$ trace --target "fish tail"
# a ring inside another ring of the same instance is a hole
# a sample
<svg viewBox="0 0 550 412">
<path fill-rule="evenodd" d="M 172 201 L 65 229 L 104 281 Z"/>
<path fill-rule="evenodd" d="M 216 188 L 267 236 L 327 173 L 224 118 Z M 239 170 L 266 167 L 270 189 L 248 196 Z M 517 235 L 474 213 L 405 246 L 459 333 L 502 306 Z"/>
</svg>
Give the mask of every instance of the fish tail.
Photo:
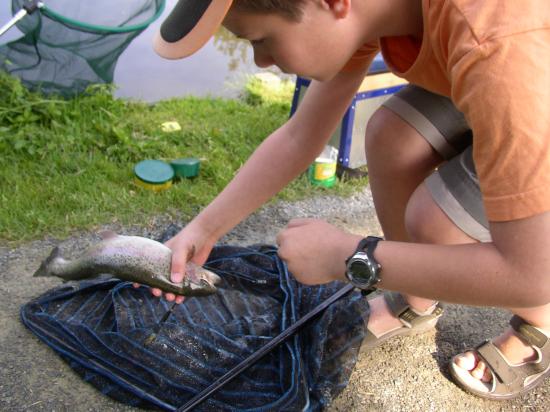
<svg viewBox="0 0 550 412">
<path fill-rule="evenodd" d="M 52 263 L 54 259 L 58 258 L 60 255 L 60 251 L 59 247 L 55 247 L 52 251 L 50 255 L 44 260 L 39 268 L 33 275 L 33 277 L 43 277 L 54 276 L 51 272 L 51 263 Z"/>
</svg>

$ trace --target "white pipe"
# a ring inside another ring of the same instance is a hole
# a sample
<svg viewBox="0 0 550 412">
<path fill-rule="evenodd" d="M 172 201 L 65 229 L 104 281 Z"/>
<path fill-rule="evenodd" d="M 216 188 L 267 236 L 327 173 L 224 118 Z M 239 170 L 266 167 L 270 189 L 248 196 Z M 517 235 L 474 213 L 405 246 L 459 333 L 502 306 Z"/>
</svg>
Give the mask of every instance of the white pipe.
<svg viewBox="0 0 550 412">
<path fill-rule="evenodd" d="M 14 25 L 28 14 L 26 10 L 24 9 L 20 9 L 14 16 L 10 21 L 0 28 L 0 36 L 1 36 L 6 32 Z"/>
</svg>

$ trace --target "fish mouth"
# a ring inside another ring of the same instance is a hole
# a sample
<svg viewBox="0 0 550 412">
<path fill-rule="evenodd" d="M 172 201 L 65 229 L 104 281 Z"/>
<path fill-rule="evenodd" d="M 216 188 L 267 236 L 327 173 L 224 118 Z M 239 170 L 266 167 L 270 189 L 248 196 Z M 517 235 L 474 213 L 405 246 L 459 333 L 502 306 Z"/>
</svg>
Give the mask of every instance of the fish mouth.
<svg viewBox="0 0 550 412">
<path fill-rule="evenodd" d="M 197 282 L 193 282 L 187 279 L 184 279 L 183 284 L 176 285 L 182 289 L 181 293 L 185 296 L 206 296 L 211 295 L 217 293 L 218 288 L 205 279 L 201 279 Z"/>
<path fill-rule="evenodd" d="M 221 282 L 221 278 L 217 275 L 212 273 L 206 278 L 200 278 L 197 285 L 199 287 L 205 288 L 216 289 L 216 286 L 220 284 Z"/>
<path fill-rule="evenodd" d="M 188 264 L 182 282 L 177 284 L 170 282 L 175 286 L 181 289 L 181 294 L 189 296 L 205 296 L 213 294 L 217 292 L 217 287 L 215 286 L 221 284 L 222 278 L 213 272 L 195 264 Z"/>
<path fill-rule="evenodd" d="M 206 275 L 207 275 L 207 279 L 201 279 L 204 281 L 212 285 L 213 286 L 218 285 L 220 284 L 222 280 L 221 277 L 214 273 L 215 272 L 208 271 Z"/>
<path fill-rule="evenodd" d="M 211 291 L 215 292 L 217 290 L 216 285 L 220 285 L 222 278 L 212 272 L 204 270 L 204 271 L 201 270 L 202 273 L 187 273 L 183 280 L 182 284 L 180 286 L 188 287 L 192 290 L 197 290 Z"/>
<path fill-rule="evenodd" d="M 222 278 L 213 272 L 202 267 L 194 266 L 190 266 L 186 272 L 184 279 L 186 279 L 191 283 L 197 285 L 201 285 L 206 284 L 212 287 L 220 283 Z"/>
<path fill-rule="evenodd" d="M 196 285 L 200 288 L 205 289 L 217 289 L 215 284 L 213 284 L 204 279 L 201 279 L 199 285 Z"/>
</svg>

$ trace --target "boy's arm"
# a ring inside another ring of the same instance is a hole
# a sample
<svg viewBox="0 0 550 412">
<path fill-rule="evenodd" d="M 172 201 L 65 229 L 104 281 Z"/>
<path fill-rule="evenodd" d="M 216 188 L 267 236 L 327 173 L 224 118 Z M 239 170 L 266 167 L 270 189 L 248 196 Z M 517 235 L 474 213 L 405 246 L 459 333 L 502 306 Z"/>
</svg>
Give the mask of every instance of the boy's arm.
<svg viewBox="0 0 550 412">
<path fill-rule="evenodd" d="M 177 282 L 183 275 L 188 256 L 194 251 L 193 260 L 199 264 L 204 263 L 211 248 L 218 239 L 273 196 L 298 175 L 303 172 L 322 150 L 340 121 L 366 74 L 366 68 L 340 73 L 330 81 L 322 82 L 312 81 L 304 98 L 293 117 L 268 137 L 256 150 L 224 190 L 174 238 L 166 244 L 173 249 L 172 279 Z"/>
<path fill-rule="evenodd" d="M 455 303 L 512 308 L 543 306 L 550 303 L 550 283 L 547 278 L 550 271 L 550 258 L 547 250 L 550 231 L 550 211 L 531 217 L 514 221 L 490 223 L 493 242 L 451 245 L 442 245 L 385 241 L 379 243 L 374 253 L 376 260 L 382 265 L 380 288 L 397 291 L 415 296 Z M 286 229 L 278 235 L 279 255 L 287 264 L 290 272 L 302 283 L 313 284 L 325 283 L 335 280 L 345 281 L 346 260 L 355 250 L 362 236 L 343 231 L 323 221 L 315 219 L 297 219 L 290 222 Z M 439 219 L 441 211 L 433 214 L 435 219 Z"/>
<path fill-rule="evenodd" d="M 453 98 L 460 110 L 464 112 L 474 135 L 474 158 L 490 226 L 492 242 L 454 245 L 437 245 L 388 241 L 380 242 L 374 255 L 382 266 L 380 287 L 426 298 L 466 304 L 515 308 L 546 305 L 550 303 L 550 257 L 548 250 L 550 235 L 550 119 L 548 112 L 550 105 L 550 87 L 547 67 L 539 62 L 550 61 L 550 47 L 538 47 L 550 43 L 550 31 L 530 30 L 515 36 L 502 37 L 485 43 L 463 55 L 463 47 L 455 47 L 460 59 L 453 67 Z M 301 220 L 290 224 L 278 237 L 279 255 L 288 263 L 289 269 L 299 280 L 313 283 L 337 279 L 344 280 L 345 261 L 354 251 L 361 237 L 340 231 L 322 222 Z M 446 226 L 454 224 L 435 206 L 436 210 L 426 209 L 422 222 L 428 235 L 435 236 L 440 215 Z M 529 56 L 526 45 L 537 46 Z M 544 41 L 530 38 L 544 35 Z"/>
<path fill-rule="evenodd" d="M 292 180 L 305 170 L 325 146 L 345 112 L 364 77 L 364 72 L 342 73 L 330 81 L 322 83 L 313 81 L 295 114 L 281 127 L 269 136 L 256 150 L 235 177 L 213 202 L 195 219 L 212 237 L 219 238 L 252 212 L 268 200 Z"/>
</svg>

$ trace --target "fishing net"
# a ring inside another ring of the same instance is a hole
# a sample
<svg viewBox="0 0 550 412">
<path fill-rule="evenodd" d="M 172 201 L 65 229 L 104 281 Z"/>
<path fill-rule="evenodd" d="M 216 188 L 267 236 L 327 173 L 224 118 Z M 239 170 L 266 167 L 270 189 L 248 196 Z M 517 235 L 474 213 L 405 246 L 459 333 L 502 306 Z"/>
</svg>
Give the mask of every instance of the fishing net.
<svg viewBox="0 0 550 412">
<path fill-rule="evenodd" d="M 134 289 L 131 284 L 114 279 L 86 281 L 56 288 L 22 306 L 21 317 L 25 325 L 64 359 L 85 380 L 110 397 L 133 406 L 175 410 L 345 285 L 339 282 L 314 287 L 301 285 L 295 281 L 272 246 L 254 246 L 250 247 L 218 246 L 212 252 L 206 266 L 223 278 L 218 294 L 200 298 L 189 298 L 170 315 L 152 342 L 147 341 L 156 325 L 172 304 L 151 296 L 148 287 Z M 354 366 L 364 334 L 369 311 L 367 301 L 360 293 L 352 292 L 338 300 L 291 337 L 196 407 L 195 411 L 322 411 L 346 386 Z"/>
<path fill-rule="evenodd" d="M 68 97 L 81 93 L 91 84 L 112 83 L 117 59 L 132 40 L 152 22 L 159 17 L 164 7 L 165 0 L 96 0 L 92 1 L 66 0 L 45 0 L 43 6 L 17 23 L 17 27 L 24 35 L 20 38 L 0 46 L 0 69 L 20 78 L 27 88 L 41 91 L 45 94 L 58 94 Z M 12 0 L 12 10 L 14 14 L 31 3 L 27 0 Z"/>
</svg>

